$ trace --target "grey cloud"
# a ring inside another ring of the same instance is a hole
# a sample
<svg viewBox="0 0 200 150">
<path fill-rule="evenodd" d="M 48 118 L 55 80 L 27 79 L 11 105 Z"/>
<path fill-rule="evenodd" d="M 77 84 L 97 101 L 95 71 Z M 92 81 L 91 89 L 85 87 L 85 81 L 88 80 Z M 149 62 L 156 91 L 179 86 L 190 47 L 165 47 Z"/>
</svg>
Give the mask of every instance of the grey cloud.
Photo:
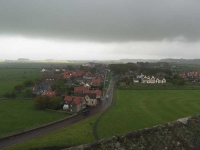
<svg viewBox="0 0 200 150">
<path fill-rule="evenodd" d="M 167 1 L 159 0 L 128 0 L 124 1 L 120 0 L 108 0 L 104 1 L 84 0 L 79 1 L 77 0 L 35 0 L 37 1 L 29 0 L 0 0 L 0 34 L 15 34 L 27 36 L 73 40 L 104 42 L 116 42 L 139 41 L 160 41 L 164 39 L 173 40 L 178 37 L 182 37 L 187 41 L 199 41 L 200 37 L 200 8 L 199 10 L 200 2 L 197 0 L 171 0 Z"/>
</svg>

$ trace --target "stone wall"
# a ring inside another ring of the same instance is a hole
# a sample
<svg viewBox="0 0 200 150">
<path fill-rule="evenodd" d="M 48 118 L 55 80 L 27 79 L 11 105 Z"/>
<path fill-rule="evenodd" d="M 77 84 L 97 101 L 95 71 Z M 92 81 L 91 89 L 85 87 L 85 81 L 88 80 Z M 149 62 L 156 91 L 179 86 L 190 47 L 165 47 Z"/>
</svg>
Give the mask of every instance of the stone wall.
<svg viewBox="0 0 200 150">
<path fill-rule="evenodd" d="M 200 150 L 200 115 L 196 115 L 188 118 L 183 118 L 173 122 L 153 127 L 140 130 L 134 132 L 121 135 L 112 137 L 107 139 L 105 139 L 92 143 L 75 147 L 68 148 L 67 150 Z"/>
</svg>

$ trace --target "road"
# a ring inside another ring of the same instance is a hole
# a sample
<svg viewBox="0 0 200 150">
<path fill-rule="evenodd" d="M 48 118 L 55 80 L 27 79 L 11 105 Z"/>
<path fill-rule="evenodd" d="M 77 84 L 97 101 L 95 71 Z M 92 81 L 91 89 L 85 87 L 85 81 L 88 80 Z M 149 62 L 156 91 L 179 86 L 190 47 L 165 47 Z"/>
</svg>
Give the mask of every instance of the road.
<svg viewBox="0 0 200 150">
<path fill-rule="evenodd" d="M 95 108 L 91 110 L 89 115 L 85 116 L 81 114 L 76 116 L 54 124 L 41 128 L 25 133 L 18 134 L 18 135 L 3 139 L 0 139 L 0 149 L 3 149 L 10 146 L 15 145 L 19 143 L 21 143 L 25 141 L 33 139 L 46 134 L 53 131 L 57 130 L 61 128 L 69 126 L 69 125 L 79 121 L 83 120 L 96 114 L 106 109 L 110 105 L 112 101 L 112 97 L 115 80 L 113 79 L 111 79 L 110 82 L 110 84 L 107 90 L 107 94 L 109 97 L 108 99 L 104 98 L 103 102 L 98 106 Z"/>
</svg>

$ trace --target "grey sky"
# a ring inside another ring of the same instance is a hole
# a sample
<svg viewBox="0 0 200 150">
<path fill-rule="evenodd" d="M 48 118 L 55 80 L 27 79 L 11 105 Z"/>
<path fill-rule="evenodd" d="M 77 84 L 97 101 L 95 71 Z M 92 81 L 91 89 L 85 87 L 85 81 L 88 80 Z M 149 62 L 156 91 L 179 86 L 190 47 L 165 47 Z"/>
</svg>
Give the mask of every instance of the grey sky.
<svg viewBox="0 0 200 150">
<path fill-rule="evenodd" d="M 8 57 L 7 52 L 12 51 L 19 54 L 11 58 L 19 57 L 23 55 L 29 58 L 35 58 L 31 51 L 31 44 L 38 44 L 38 39 L 47 45 L 43 44 L 43 49 L 40 49 L 40 53 L 46 53 L 52 51 L 50 57 L 55 57 L 63 59 L 63 55 L 59 57 L 54 55 L 53 51 L 58 50 L 69 55 L 65 59 L 74 58 L 79 59 L 85 57 L 85 59 L 93 58 L 100 59 L 108 58 L 112 59 L 124 57 L 134 58 L 141 57 L 157 58 L 174 57 L 186 57 L 184 58 L 200 57 L 199 51 L 200 29 L 200 1 L 196 0 L 171 0 L 167 1 L 161 0 L 111 0 L 100 1 L 90 0 L 34 0 L 0 0 L 0 54 L 0 59 L 5 59 Z M 4 41 L 14 40 L 15 37 L 21 41 L 30 41 L 25 48 L 19 44 L 8 49 Z M 48 46 L 47 41 L 52 44 L 52 41 L 63 46 L 53 50 Z M 69 48 L 71 44 L 74 52 L 80 53 L 76 58 Z M 82 49 L 76 45 L 86 45 Z M 84 56 L 86 52 L 90 52 L 90 56 Z M 186 48 L 190 49 L 189 53 Z M 45 60 L 45 57 L 40 58 Z"/>
</svg>

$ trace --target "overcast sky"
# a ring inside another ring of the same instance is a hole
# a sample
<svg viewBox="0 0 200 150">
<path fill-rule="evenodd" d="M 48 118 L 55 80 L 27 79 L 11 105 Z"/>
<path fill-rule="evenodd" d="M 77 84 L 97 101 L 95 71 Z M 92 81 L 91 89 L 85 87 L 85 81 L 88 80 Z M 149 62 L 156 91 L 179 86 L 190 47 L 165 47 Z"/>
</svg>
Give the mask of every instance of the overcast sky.
<svg viewBox="0 0 200 150">
<path fill-rule="evenodd" d="M 93 0 L 0 0 L 0 59 L 16 59 L 20 58 L 39 59 L 55 59 L 70 60 L 79 59 L 86 60 L 88 59 L 93 60 L 97 59 L 99 60 L 132 58 L 139 59 L 181 58 L 200 58 L 200 0 L 108 0 L 99 1 Z"/>
</svg>

